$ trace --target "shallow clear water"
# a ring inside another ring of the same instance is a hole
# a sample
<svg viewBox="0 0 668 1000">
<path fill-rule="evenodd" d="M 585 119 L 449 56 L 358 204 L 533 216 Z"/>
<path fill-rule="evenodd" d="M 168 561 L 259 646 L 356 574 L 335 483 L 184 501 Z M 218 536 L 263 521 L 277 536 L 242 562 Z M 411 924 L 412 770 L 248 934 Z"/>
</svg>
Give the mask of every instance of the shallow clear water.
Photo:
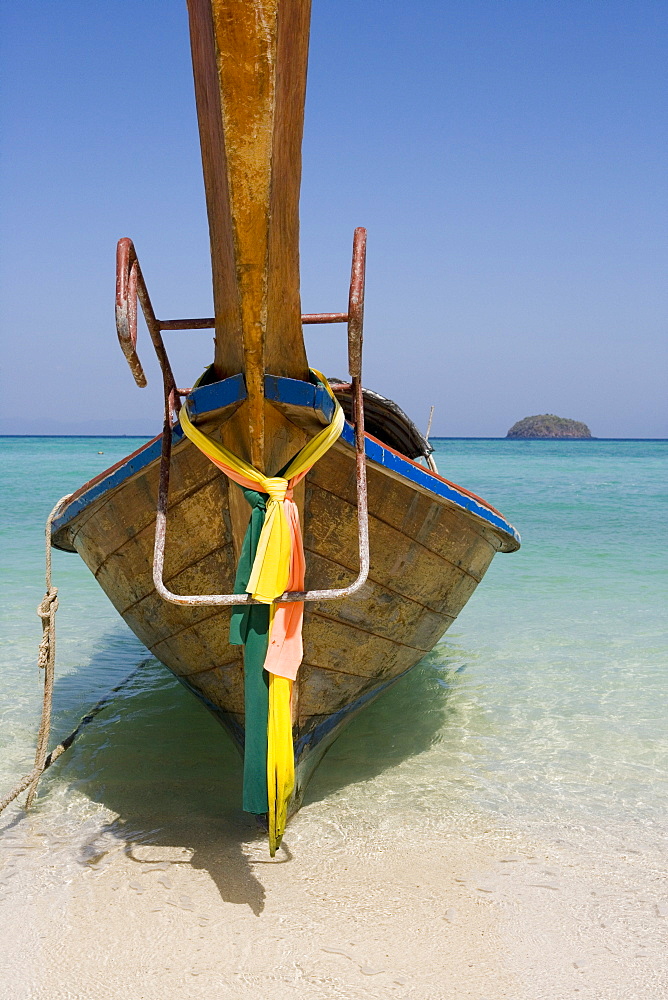
<svg viewBox="0 0 668 1000">
<path fill-rule="evenodd" d="M 518 553 L 497 556 L 480 587 L 440 645 L 406 678 L 353 721 L 324 760 L 308 791 L 306 807 L 292 825 L 295 839 L 382 828 L 406 835 L 413 829 L 496 826 L 578 845 L 578 850 L 641 850 L 650 858 L 660 858 L 668 798 L 668 737 L 666 723 L 668 636 L 667 487 L 668 441 L 547 442 L 440 440 L 435 454 L 442 474 L 490 500 L 520 529 L 524 544 Z M 179 815 L 199 818 L 203 851 L 210 836 L 244 837 L 254 826 L 240 811 L 240 762 L 218 723 L 156 661 L 149 658 L 135 680 L 89 728 L 76 746 L 43 780 L 31 834 L 69 854 L 101 836 L 156 840 L 168 816 L 172 844 Z M 41 681 L 34 661 L 42 628 L 34 611 L 43 594 L 43 524 L 56 499 L 133 450 L 140 442 L 125 438 L 0 439 L 2 462 L 1 551 L 0 794 L 31 766 L 41 700 Z M 88 707 L 147 657 L 76 555 L 54 552 L 54 583 L 61 589 L 53 740 L 65 736 Z M 18 810 L 11 806 L 2 820 L 4 843 L 16 849 L 22 836 Z"/>
</svg>

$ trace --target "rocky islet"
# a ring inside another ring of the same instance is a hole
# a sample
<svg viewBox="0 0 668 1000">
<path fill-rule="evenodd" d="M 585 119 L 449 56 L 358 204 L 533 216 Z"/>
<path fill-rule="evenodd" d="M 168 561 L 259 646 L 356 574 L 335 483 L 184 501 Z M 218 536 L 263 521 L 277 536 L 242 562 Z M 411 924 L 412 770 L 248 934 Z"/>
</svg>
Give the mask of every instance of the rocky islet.
<svg viewBox="0 0 668 1000">
<path fill-rule="evenodd" d="M 563 438 L 576 439 L 574 438 L 592 439 L 591 431 L 585 423 L 571 419 L 557 416 L 553 414 L 542 414 L 526 417 L 514 424 L 507 433 L 506 438 L 556 439 Z"/>
</svg>

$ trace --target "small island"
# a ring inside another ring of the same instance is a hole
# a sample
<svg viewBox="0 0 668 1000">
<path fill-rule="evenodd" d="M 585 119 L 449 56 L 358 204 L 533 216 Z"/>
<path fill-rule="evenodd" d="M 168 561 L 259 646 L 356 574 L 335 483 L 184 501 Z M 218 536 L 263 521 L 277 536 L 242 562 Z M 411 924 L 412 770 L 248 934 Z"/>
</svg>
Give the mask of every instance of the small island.
<svg viewBox="0 0 668 1000">
<path fill-rule="evenodd" d="M 506 438 L 537 439 L 557 439 L 568 438 L 591 439 L 592 435 L 588 427 L 585 423 L 570 419 L 559 417 L 553 414 L 544 414 L 526 417 L 514 424 L 507 433 Z"/>
</svg>

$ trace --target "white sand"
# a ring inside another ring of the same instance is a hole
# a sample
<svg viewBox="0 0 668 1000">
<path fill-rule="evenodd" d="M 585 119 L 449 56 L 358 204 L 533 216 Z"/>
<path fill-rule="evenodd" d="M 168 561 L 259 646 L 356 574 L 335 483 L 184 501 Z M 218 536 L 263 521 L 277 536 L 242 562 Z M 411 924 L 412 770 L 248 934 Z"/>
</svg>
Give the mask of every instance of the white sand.
<svg viewBox="0 0 668 1000">
<path fill-rule="evenodd" d="M 207 998 L 317 1000 L 411 997 L 420 1000 L 579 998 L 658 998 L 667 995 L 668 889 L 664 879 L 632 851 L 610 864 L 577 857 L 569 847 L 530 845 L 515 834 L 489 829 L 406 831 L 392 842 L 390 816 L 382 826 L 348 831 L 335 823 L 336 811 L 318 802 L 306 808 L 289 827 L 285 849 L 271 862 L 263 838 L 249 829 L 216 831 L 193 817 L 170 842 L 163 830 L 137 844 L 128 831 L 100 827 L 99 819 L 47 835 L 39 812 L 6 830 L 0 909 L 0 996 L 10 1000 L 159 1000 Z"/>
</svg>

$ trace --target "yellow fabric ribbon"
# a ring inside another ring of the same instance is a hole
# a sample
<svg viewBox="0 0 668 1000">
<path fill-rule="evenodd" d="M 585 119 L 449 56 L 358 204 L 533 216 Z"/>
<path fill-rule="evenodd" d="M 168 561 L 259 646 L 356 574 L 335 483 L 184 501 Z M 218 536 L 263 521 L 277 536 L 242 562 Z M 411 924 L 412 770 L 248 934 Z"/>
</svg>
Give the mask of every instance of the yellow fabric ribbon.
<svg viewBox="0 0 668 1000">
<path fill-rule="evenodd" d="M 329 449 L 341 435 L 345 420 L 343 411 L 324 376 L 315 369 L 311 369 L 336 404 L 332 421 L 309 441 L 291 461 L 282 477 L 268 477 L 193 425 L 184 406 L 180 410 L 179 418 L 184 434 L 218 467 L 240 485 L 268 494 L 269 499 L 253 565 L 246 591 L 262 603 L 271 604 L 286 591 L 291 572 L 292 535 L 283 505 L 290 490 Z M 291 702 L 293 682 L 289 678 L 269 673 L 269 690 L 267 771 L 269 812 L 269 845 L 272 858 L 280 844 L 286 826 L 288 802 L 294 788 L 294 750 L 292 736 Z"/>
<path fill-rule="evenodd" d="M 271 603 L 285 591 L 290 571 L 291 536 L 283 505 L 288 489 L 319 460 L 341 435 L 345 420 L 343 411 L 322 374 L 312 369 L 336 404 L 331 422 L 309 441 L 291 461 L 283 477 L 268 477 L 193 425 L 188 415 L 186 406 L 181 408 L 179 419 L 185 435 L 212 461 L 232 478 L 247 488 L 254 488 L 269 495 L 266 514 L 247 590 L 260 603 Z"/>
<path fill-rule="evenodd" d="M 294 765 L 294 751 L 292 737 L 291 703 L 293 682 L 286 678 L 269 673 L 269 697 L 267 771 L 268 799 L 269 805 L 268 824 L 270 855 L 274 857 L 277 849 L 280 845 L 286 827 L 288 801 L 294 789 L 295 780 Z"/>
</svg>

